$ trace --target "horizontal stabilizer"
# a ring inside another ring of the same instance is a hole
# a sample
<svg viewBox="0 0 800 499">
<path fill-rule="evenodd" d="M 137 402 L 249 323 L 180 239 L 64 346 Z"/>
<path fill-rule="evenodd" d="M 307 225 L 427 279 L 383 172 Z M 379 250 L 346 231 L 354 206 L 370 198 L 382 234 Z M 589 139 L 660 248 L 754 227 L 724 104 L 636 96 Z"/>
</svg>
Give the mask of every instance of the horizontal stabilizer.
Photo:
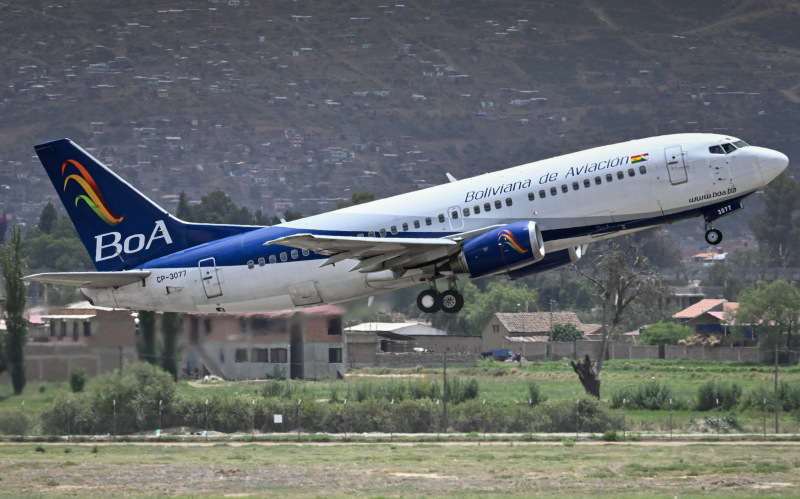
<svg viewBox="0 0 800 499">
<path fill-rule="evenodd" d="M 24 277 L 23 280 L 29 282 L 35 282 L 89 288 L 95 288 L 118 287 L 137 282 L 148 277 L 152 273 L 149 271 L 138 270 L 136 271 L 102 272 L 59 272 L 35 274 Z"/>
</svg>

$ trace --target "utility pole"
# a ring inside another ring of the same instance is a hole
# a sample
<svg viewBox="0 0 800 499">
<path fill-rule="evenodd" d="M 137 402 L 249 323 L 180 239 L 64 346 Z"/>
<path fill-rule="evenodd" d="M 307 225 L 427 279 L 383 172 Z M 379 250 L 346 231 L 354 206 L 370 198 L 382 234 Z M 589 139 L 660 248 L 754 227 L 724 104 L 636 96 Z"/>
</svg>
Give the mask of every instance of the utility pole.
<svg viewBox="0 0 800 499">
<path fill-rule="evenodd" d="M 776 341 L 775 346 L 775 365 L 774 388 L 774 393 L 775 425 L 775 434 L 777 435 L 779 432 L 779 401 L 778 394 L 779 396 L 778 385 L 778 344 Z"/>
</svg>

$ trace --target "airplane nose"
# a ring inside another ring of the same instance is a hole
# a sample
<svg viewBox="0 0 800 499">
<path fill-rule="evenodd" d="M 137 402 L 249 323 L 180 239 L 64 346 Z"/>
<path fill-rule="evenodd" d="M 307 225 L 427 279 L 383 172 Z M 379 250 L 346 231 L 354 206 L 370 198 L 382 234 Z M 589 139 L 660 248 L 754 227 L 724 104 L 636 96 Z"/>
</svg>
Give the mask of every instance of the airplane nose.
<svg viewBox="0 0 800 499">
<path fill-rule="evenodd" d="M 769 149 L 761 149 L 759 156 L 759 166 L 764 178 L 765 183 L 768 183 L 782 173 L 787 167 L 789 163 L 789 159 L 785 154 Z"/>
</svg>

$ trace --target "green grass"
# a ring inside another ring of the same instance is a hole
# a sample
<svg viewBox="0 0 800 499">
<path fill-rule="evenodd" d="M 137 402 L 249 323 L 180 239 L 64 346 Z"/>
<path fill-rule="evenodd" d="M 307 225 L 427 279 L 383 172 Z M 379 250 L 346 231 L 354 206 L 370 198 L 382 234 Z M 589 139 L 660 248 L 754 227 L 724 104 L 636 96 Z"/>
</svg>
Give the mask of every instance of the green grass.
<svg viewBox="0 0 800 499">
<path fill-rule="evenodd" d="M 624 410 L 628 431 L 685 431 L 690 421 L 717 416 L 716 412 L 701 412 L 693 410 L 698 387 L 712 379 L 740 384 L 744 396 L 755 387 L 764 387 L 771 393 L 774 380 L 773 365 L 703 361 L 668 361 L 616 360 L 605 362 L 602 375 L 601 396 L 607 402 L 615 391 L 655 381 L 667 385 L 675 396 L 674 411 Z M 549 401 L 576 400 L 583 395 L 583 390 L 567 360 L 552 362 L 538 362 L 527 365 L 481 362 L 476 367 L 448 367 L 448 377 L 458 377 L 465 381 L 473 377 L 479 384 L 478 400 L 485 399 L 487 404 L 527 403 L 528 383 L 538 383 L 541 392 Z M 293 388 L 293 398 L 300 398 L 305 402 L 327 400 L 334 396 L 340 402 L 367 384 L 402 383 L 422 377 L 441 384 L 442 368 L 411 368 L 394 370 L 384 369 L 367 369 L 348 374 L 346 381 L 327 381 L 313 382 L 289 381 Z M 51 383 L 29 382 L 22 396 L 13 396 L 10 381 L 6 375 L 0 381 L 0 414 L 22 410 L 23 400 L 25 415 L 36 415 L 52 404 L 57 394 L 69 390 L 68 382 Z M 178 391 L 186 395 L 201 398 L 239 394 L 255 398 L 262 397 L 263 381 L 223 383 L 199 387 L 183 382 L 178 383 Z M 761 410 L 735 411 L 744 431 L 759 433 L 763 431 L 764 415 Z M 782 433 L 796 433 L 800 431 L 797 414 L 781 412 L 780 427 Z M 780 381 L 800 382 L 800 366 L 781 366 L 779 371 Z M 774 433 L 774 414 L 767 413 L 767 433 Z M 388 377 L 383 374 L 406 374 L 409 378 Z M 89 380 L 86 390 L 92 390 L 93 380 Z"/>
<path fill-rule="evenodd" d="M 92 451 L 94 444 L 71 444 L 72 452 L 65 456 L 64 445 L 46 444 L 47 452 L 36 452 L 34 444 L 0 445 L 0 461 L 5 465 L 0 487 L 0 496 L 29 497 L 107 497 L 123 495 L 130 497 L 222 497 L 234 491 L 241 495 L 296 497 L 582 497 L 590 494 L 595 497 L 800 497 L 800 468 L 797 444 L 725 444 L 703 443 L 674 445 L 658 444 L 589 444 L 580 441 L 569 447 L 561 444 L 403 444 L 271 444 L 173 446 L 156 444 L 101 444 L 97 453 Z"/>
</svg>

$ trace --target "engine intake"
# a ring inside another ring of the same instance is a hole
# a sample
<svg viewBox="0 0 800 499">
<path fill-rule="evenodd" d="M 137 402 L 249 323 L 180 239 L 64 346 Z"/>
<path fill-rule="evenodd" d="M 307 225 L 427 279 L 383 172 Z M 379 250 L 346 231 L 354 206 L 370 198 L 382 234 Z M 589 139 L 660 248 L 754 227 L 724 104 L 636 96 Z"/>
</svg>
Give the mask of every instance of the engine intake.
<svg viewBox="0 0 800 499">
<path fill-rule="evenodd" d="M 462 246 L 462 251 L 452 257 L 449 263 L 452 271 L 459 273 L 467 273 L 473 278 L 496 274 L 505 273 L 533 264 L 545 258 L 545 247 L 539 226 L 533 221 L 509 224 L 492 230 L 465 242 Z"/>
</svg>

